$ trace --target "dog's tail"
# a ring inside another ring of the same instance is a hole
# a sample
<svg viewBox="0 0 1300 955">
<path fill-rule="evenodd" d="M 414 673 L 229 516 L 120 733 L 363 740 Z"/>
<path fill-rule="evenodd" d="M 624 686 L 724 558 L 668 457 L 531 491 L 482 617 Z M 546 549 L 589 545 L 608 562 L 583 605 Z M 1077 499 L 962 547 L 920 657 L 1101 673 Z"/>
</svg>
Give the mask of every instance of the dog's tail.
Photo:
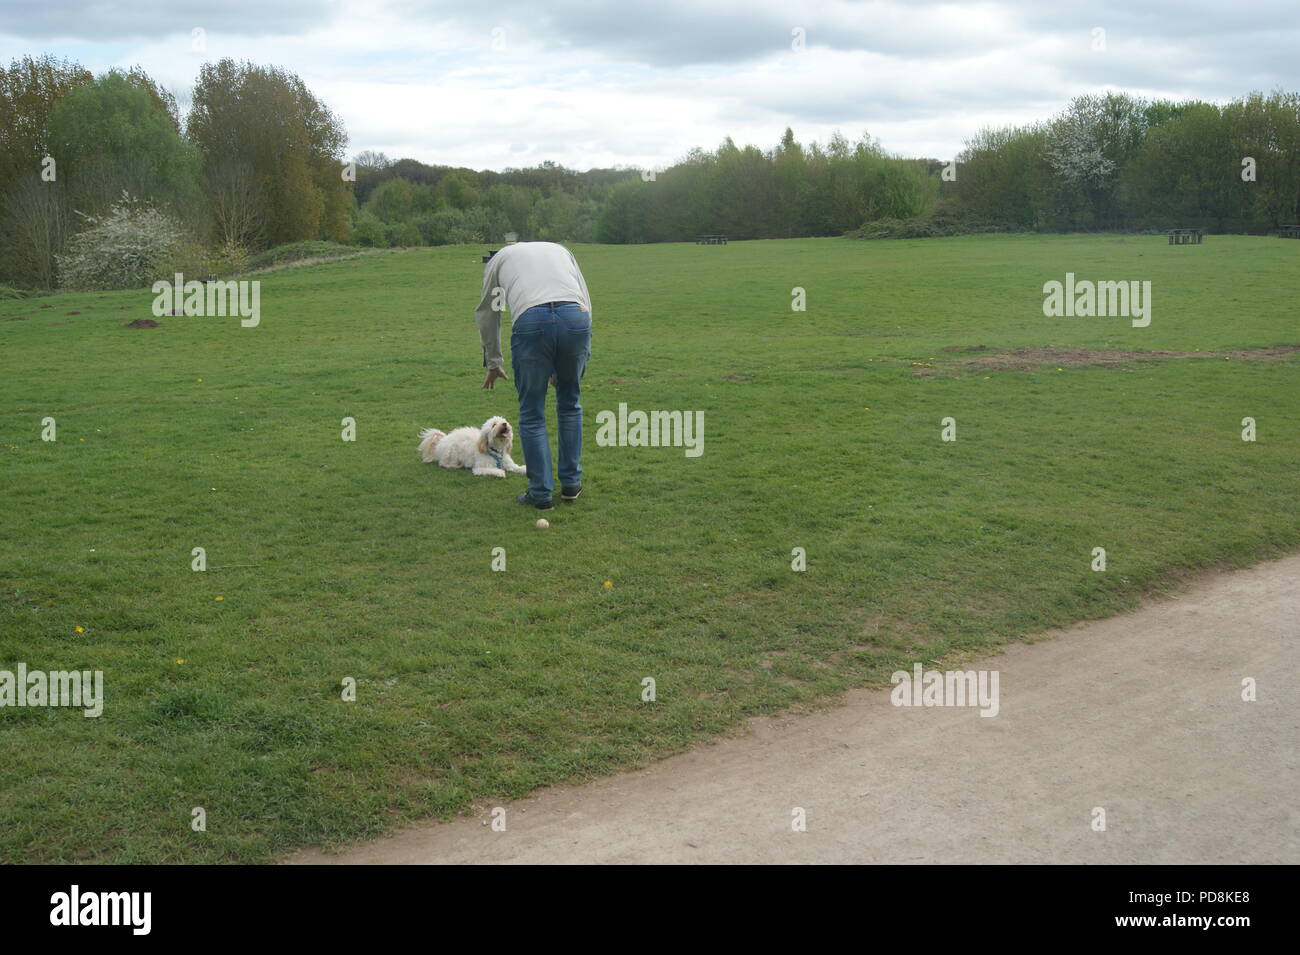
<svg viewBox="0 0 1300 955">
<path fill-rule="evenodd" d="M 419 447 L 423 462 L 432 463 L 435 459 L 434 454 L 437 444 L 445 437 L 445 433 L 436 429 L 425 429 L 420 432 L 421 441 Z"/>
</svg>

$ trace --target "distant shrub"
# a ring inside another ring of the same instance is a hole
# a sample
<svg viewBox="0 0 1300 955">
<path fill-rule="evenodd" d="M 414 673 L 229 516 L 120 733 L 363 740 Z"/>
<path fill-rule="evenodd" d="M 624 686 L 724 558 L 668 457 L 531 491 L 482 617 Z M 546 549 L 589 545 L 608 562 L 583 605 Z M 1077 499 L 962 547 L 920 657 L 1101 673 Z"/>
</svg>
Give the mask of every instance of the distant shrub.
<svg viewBox="0 0 1300 955">
<path fill-rule="evenodd" d="M 905 219 L 882 218 L 865 223 L 861 227 L 846 234 L 848 238 L 865 239 L 908 239 L 1006 232 L 1015 231 L 1006 224 L 980 219 L 949 208 L 940 208 L 929 214 Z"/>
<path fill-rule="evenodd" d="M 384 224 L 374 215 L 365 211 L 361 211 L 356 218 L 353 231 L 353 239 L 359 246 L 373 248 L 384 247 L 387 243 L 387 237 Z"/>
<path fill-rule="evenodd" d="M 250 266 L 251 258 L 248 249 L 236 242 L 230 242 L 213 250 L 210 254 L 210 267 L 212 272 L 218 275 L 228 275 L 246 271 Z"/>
<path fill-rule="evenodd" d="M 457 244 L 474 244 L 487 242 L 495 234 L 502 234 L 504 230 L 494 229 L 488 211 L 479 205 L 463 210 L 463 219 L 459 229 L 454 235 L 453 241 Z"/>
<path fill-rule="evenodd" d="M 171 280 L 176 273 L 180 273 L 188 279 L 192 278 L 202 280 L 213 274 L 212 259 L 211 253 L 205 245 L 189 236 L 180 234 L 175 241 L 156 255 L 151 262 L 148 272 L 147 284 L 159 279 Z"/>
<path fill-rule="evenodd" d="M 863 239 L 913 238 L 930 237 L 935 233 L 925 217 L 908 220 L 904 220 L 888 217 L 868 222 L 853 232 L 848 233 L 849 237 Z"/>
<path fill-rule="evenodd" d="M 0 300 L 9 300 L 22 299 L 27 297 L 32 293 L 27 291 L 0 284 Z"/>
<path fill-rule="evenodd" d="M 416 221 L 426 244 L 433 246 L 452 244 L 460 242 L 459 236 L 463 232 L 464 214 L 458 209 L 444 209 L 429 215 L 419 217 Z"/>
<path fill-rule="evenodd" d="M 250 258 L 247 249 L 237 243 L 229 243 L 214 248 L 184 236 L 175 246 L 156 260 L 153 269 L 155 278 L 170 279 L 176 272 L 197 279 L 234 274 L 248 269 Z"/>
<path fill-rule="evenodd" d="M 410 220 L 386 227 L 387 244 L 391 247 L 404 247 L 419 246 L 424 244 L 421 233 L 415 222 Z"/>
<path fill-rule="evenodd" d="M 307 259 L 326 258 L 356 254 L 356 248 L 329 241 L 307 240 L 278 246 L 251 256 L 247 256 L 245 268 L 254 269 L 270 267 Z"/>
<path fill-rule="evenodd" d="M 499 243 L 506 232 L 513 231 L 509 221 L 493 213 L 483 206 L 472 206 L 464 209 L 450 207 L 420 212 L 405 220 L 386 223 L 366 208 L 358 212 L 353 222 L 352 239 L 358 246 L 371 248 L 427 246 L 458 244 L 481 244 L 493 237 Z"/>
<path fill-rule="evenodd" d="M 442 238 L 444 233 L 440 231 L 436 213 L 417 216 L 412 220 L 420 233 L 423 245 L 440 245 L 446 243 Z"/>
</svg>

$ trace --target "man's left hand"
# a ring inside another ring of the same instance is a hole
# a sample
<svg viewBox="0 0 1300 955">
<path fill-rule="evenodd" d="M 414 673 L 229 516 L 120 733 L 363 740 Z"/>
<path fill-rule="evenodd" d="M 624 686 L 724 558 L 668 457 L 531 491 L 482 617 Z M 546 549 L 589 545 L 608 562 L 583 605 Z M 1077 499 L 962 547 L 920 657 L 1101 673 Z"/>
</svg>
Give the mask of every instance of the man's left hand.
<svg viewBox="0 0 1300 955">
<path fill-rule="evenodd" d="M 482 388 L 492 390 L 497 380 L 508 380 L 508 378 L 500 368 L 491 368 L 488 373 Z"/>
</svg>

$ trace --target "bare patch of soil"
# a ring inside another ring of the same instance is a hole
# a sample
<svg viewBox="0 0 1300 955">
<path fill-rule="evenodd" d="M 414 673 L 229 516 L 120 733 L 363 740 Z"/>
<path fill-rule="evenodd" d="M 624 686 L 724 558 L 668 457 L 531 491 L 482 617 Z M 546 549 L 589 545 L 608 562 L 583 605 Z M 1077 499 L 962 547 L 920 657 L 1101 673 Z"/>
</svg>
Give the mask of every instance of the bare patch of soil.
<svg viewBox="0 0 1300 955">
<path fill-rule="evenodd" d="M 946 370 L 1032 370 L 1041 366 L 1070 367 L 1126 367 L 1135 364 L 1187 358 L 1209 358 L 1247 360 L 1278 361 L 1300 351 L 1300 345 L 1284 344 L 1261 348 L 1210 351 L 1085 349 L 1051 346 L 1031 346 L 994 354 L 986 345 L 945 347 L 942 351 L 949 353 L 976 354 L 977 357 L 958 359 L 955 366 L 949 363 Z M 925 377 L 934 377 L 919 370 L 915 374 Z"/>
</svg>

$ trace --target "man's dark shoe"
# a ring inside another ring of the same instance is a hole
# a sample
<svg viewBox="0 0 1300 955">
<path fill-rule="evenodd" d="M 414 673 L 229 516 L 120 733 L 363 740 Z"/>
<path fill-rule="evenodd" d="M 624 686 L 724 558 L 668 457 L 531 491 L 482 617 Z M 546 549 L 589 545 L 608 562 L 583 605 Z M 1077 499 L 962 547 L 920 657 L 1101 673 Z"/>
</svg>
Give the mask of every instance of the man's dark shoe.
<svg viewBox="0 0 1300 955">
<path fill-rule="evenodd" d="M 565 502 L 573 502 L 578 498 L 582 491 L 582 484 L 575 487 L 562 487 L 561 492 L 561 499 Z"/>
<path fill-rule="evenodd" d="M 531 496 L 527 491 L 517 497 L 517 502 L 523 504 L 533 506 L 538 509 L 544 510 L 553 508 L 553 502 L 549 500 L 544 502 L 538 501 Z"/>
</svg>

